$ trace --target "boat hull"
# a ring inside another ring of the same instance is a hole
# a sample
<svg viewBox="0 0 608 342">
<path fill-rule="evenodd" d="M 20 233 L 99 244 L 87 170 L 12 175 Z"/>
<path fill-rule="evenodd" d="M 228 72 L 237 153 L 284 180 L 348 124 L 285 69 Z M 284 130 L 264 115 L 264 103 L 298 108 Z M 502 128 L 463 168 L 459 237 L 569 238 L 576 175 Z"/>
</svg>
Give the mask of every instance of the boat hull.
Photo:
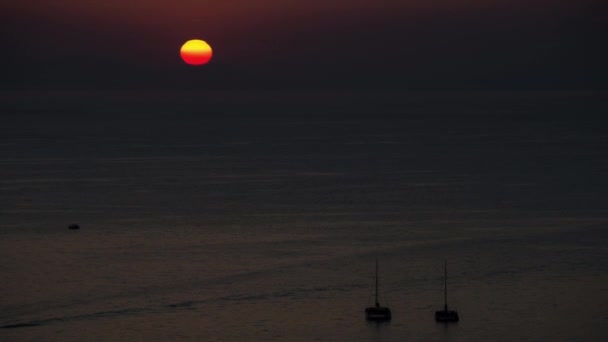
<svg viewBox="0 0 608 342">
<path fill-rule="evenodd" d="M 436 321 L 439 322 L 458 322 L 459 320 L 459 316 L 457 312 L 452 310 L 442 310 L 440 311 L 436 311 L 435 316 Z"/>
<path fill-rule="evenodd" d="M 365 310 L 366 315 L 366 319 L 372 321 L 386 321 L 391 320 L 392 317 L 390 309 L 386 307 L 370 307 Z"/>
</svg>

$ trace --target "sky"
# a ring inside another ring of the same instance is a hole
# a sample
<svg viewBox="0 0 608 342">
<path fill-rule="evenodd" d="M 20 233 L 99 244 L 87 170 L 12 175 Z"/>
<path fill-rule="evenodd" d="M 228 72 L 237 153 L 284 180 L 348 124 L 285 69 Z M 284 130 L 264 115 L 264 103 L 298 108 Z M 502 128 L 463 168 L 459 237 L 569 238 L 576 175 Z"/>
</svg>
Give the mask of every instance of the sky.
<svg viewBox="0 0 608 342">
<path fill-rule="evenodd" d="M 324 87 L 453 89 L 476 88 L 605 89 L 608 85 L 608 55 L 605 38 L 608 27 L 608 6 L 601 0 L 562 1 L 558 0 L 389 0 L 382 1 L 360 0 L 198 0 L 161 1 L 157 0 L 57 0 L 51 1 L 22 0 L 2 2 L 0 9 L 3 77 L 0 86 L 5 89 L 46 87 L 85 88 L 123 87 L 194 88 L 320 88 Z M 179 47 L 189 38 L 205 39 L 214 48 L 214 59 L 204 67 L 188 67 L 179 59 Z"/>
</svg>

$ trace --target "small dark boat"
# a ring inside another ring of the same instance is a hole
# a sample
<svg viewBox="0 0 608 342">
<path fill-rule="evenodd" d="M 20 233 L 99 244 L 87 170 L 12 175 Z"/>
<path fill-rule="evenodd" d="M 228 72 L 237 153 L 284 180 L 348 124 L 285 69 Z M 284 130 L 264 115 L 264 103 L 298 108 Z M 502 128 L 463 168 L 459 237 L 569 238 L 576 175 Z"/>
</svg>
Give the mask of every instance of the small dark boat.
<svg viewBox="0 0 608 342">
<path fill-rule="evenodd" d="M 391 312 L 390 308 L 381 306 L 378 299 L 378 262 L 376 259 L 375 289 L 375 306 L 371 307 L 368 307 L 365 309 L 366 319 L 370 321 L 386 321 L 391 320 Z"/>
<path fill-rule="evenodd" d="M 73 230 L 81 229 L 79 228 L 81 227 L 77 224 L 70 224 L 68 227 L 68 229 Z"/>
<path fill-rule="evenodd" d="M 457 311 L 453 310 L 448 310 L 447 297 L 447 261 L 445 261 L 444 268 L 444 310 L 436 311 L 435 316 L 436 322 L 459 322 L 459 317 Z"/>
</svg>

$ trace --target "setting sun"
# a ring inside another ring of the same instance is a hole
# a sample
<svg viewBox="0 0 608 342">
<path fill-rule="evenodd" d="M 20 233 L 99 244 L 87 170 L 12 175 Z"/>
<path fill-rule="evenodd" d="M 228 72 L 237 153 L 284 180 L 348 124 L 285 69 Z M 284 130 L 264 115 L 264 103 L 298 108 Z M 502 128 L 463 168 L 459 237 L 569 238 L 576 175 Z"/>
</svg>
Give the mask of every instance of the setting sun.
<svg viewBox="0 0 608 342">
<path fill-rule="evenodd" d="M 212 56 L 212 49 L 210 45 L 206 42 L 202 40 L 196 39 L 192 39 L 194 40 L 189 40 L 183 44 L 180 50 L 180 54 L 185 63 L 192 65 L 201 65 L 205 64 L 209 62 Z"/>
</svg>

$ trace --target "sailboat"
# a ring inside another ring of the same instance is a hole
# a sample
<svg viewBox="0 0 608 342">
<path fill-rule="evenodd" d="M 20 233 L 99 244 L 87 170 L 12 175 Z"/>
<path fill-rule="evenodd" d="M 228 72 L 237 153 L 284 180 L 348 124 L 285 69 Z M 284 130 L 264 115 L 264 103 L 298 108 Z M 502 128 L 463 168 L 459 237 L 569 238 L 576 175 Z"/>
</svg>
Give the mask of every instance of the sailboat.
<svg viewBox="0 0 608 342">
<path fill-rule="evenodd" d="M 368 307 L 365 309 L 366 319 L 372 321 L 386 321 L 391 320 L 391 312 L 388 307 L 384 307 L 379 304 L 378 295 L 378 282 L 379 284 L 378 275 L 378 261 L 376 258 L 375 286 L 375 306 L 372 307 Z"/>
<path fill-rule="evenodd" d="M 447 297 L 447 259 L 444 265 L 444 309 L 442 310 L 436 311 L 435 316 L 436 321 L 441 322 L 459 322 L 459 316 L 456 310 L 448 310 Z"/>
</svg>

